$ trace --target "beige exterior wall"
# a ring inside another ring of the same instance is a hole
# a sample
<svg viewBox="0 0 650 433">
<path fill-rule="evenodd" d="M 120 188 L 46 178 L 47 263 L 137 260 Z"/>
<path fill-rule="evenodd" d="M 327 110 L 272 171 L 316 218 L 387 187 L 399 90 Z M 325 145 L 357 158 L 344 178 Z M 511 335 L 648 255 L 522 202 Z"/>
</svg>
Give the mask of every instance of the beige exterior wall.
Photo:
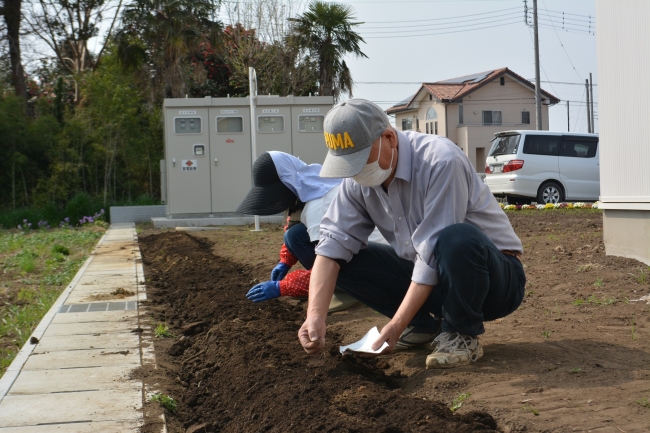
<svg viewBox="0 0 650 433">
<path fill-rule="evenodd" d="M 477 149 L 485 149 L 483 155 L 487 156 L 495 133 L 507 130 L 534 130 L 536 122 L 535 115 L 534 91 L 505 75 L 505 81 L 502 87 L 499 78 L 473 92 L 463 99 L 464 123 L 460 125 L 459 112 L 459 103 L 444 104 L 437 100 L 429 101 L 428 93 L 421 95 L 421 101 L 416 101 L 414 109 L 396 114 L 396 128 L 401 130 L 403 118 L 413 118 L 413 130 L 415 130 L 414 115 L 419 119 L 419 132 L 426 133 L 426 112 L 430 107 L 434 107 L 438 114 L 438 135 L 445 136 L 462 148 L 478 172 L 484 172 L 485 161 L 477 161 Z M 502 122 L 500 126 L 482 125 L 484 111 L 502 111 Z M 542 120 L 543 130 L 548 130 L 549 126 L 548 113 L 548 106 L 542 105 Z M 530 124 L 521 124 L 522 111 L 530 111 Z M 447 119 L 445 123 L 445 104 Z"/>
<path fill-rule="evenodd" d="M 617 210 L 605 209 L 603 215 L 604 242 L 606 249 L 606 254 L 620 256 L 635 259 L 650 265 L 650 210 Z"/>
<path fill-rule="evenodd" d="M 596 0 L 596 9 L 599 111 L 600 160 L 600 208 L 603 209 L 604 241 L 607 254 L 634 258 L 650 265 L 650 123 L 647 118 L 650 113 L 650 60 L 647 54 L 650 49 L 650 3 L 646 0 L 627 0 L 623 8 L 620 1 L 608 0 Z"/>
<path fill-rule="evenodd" d="M 505 83 L 502 87 L 498 78 L 473 92 L 463 100 L 464 112 L 464 125 L 471 126 L 482 126 L 482 111 L 502 111 L 502 130 L 517 129 L 535 129 L 536 120 L 535 115 L 534 91 L 505 75 Z M 548 106 L 542 105 L 542 118 L 543 130 L 548 130 Z M 530 125 L 521 124 L 521 111 L 530 111 Z M 449 123 L 450 129 L 455 125 Z M 458 115 L 454 119 L 458 123 Z"/>
</svg>

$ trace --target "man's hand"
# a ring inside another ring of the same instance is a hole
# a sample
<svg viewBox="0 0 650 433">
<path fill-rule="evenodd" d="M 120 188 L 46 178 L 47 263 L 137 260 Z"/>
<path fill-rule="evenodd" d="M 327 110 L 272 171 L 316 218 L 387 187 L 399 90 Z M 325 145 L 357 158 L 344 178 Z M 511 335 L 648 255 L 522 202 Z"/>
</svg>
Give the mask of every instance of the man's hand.
<svg viewBox="0 0 650 433">
<path fill-rule="evenodd" d="M 371 347 L 372 350 L 378 350 L 382 346 L 384 342 L 388 343 L 388 347 L 385 348 L 379 355 L 387 354 L 393 351 L 400 336 L 404 329 L 401 325 L 398 324 L 393 321 L 391 321 L 383 327 L 378 338 L 375 342 Z"/>
<path fill-rule="evenodd" d="M 325 320 L 318 317 L 307 317 L 307 318 L 300 329 L 298 335 L 300 342 L 305 351 L 310 355 L 319 353 L 325 346 L 325 337 L 326 329 Z"/>
</svg>

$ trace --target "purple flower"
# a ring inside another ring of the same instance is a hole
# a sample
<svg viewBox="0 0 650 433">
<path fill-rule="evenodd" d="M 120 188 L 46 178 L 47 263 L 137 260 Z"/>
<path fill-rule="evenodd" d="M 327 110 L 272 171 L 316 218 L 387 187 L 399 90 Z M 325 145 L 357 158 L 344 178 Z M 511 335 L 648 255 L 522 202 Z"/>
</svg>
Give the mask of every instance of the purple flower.
<svg viewBox="0 0 650 433">
<path fill-rule="evenodd" d="M 20 225 L 19 225 L 16 227 L 20 230 L 22 230 L 22 226 Z"/>
<path fill-rule="evenodd" d="M 69 217 L 65 217 L 64 220 L 67 224 L 68 223 L 70 222 L 70 218 Z"/>
</svg>

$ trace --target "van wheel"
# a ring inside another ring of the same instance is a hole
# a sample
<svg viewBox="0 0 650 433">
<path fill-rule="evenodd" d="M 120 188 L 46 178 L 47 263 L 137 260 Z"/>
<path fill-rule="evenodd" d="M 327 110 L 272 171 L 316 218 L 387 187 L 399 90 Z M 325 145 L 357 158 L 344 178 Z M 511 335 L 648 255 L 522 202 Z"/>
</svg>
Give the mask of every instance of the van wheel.
<svg viewBox="0 0 650 433">
<path fill-rule="evenodd" d="M 555 204 L 564 201 L 564 193 L 562 187 L 558 183 L 554 182 L 546 182 L 539 188 L 537 196 L 537 203 L 542 204 L 549 204 L 547 203 Z"/>
</svg>

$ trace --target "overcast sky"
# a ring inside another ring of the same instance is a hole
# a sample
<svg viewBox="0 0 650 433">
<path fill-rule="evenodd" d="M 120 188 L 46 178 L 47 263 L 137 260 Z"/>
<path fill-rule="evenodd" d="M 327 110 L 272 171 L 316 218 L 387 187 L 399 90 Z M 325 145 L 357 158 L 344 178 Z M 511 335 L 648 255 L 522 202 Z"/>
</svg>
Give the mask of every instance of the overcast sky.
<svg viewBox="0 0 650 433">
<path fill-rule="evenodd" d="M 387 108 L 415 93 L 419 87 L 417 83 L 437 81 L 499 68 L 506 67 L 525 78 L 533 80 L 535 75 L 532 29 L 524 23 L 524 0 L 351 0 L 343 3 L 353 6 L 358 21 L 365 22 L 356 29 L 366 41 L 361 48 L 369 59 L 346 58 L 355 81 L 354 96 L 369 99 Z M 557 84 L 557 82 L 583 83 L 592 71 L 593 82 L 597 83 L 596 67 L 595 0 L 538 0 L 541 27 L 539 32 L 542 88 L 560 98 L 563 102 L 550 108 L 550 130 L 567 131 L 567 118 L 566 101 L 570 101 L 571 132 L 587 132 L 584 85 Z M 597 85 L 593 91 L 596 103 L 596 131 L 598 130 Z M 301 0 L 286 0 L 300 8 L 308 2 Z M 532 0 L 527 1 L 528 6 L 532 25 Z M 394 82 L 412 82 L 412 84 L 399 84 Z M 221 18 L 228 22 L 222 10 Z M 232 0 L 225 3 L 237 3 Z"/>
<path fill-rule="evenodd" d="M 520 0 L 455 0 L 451 1 L 429 0 L 370 1 L 360 0 L 347 2 L 355 9 L 358 20 L 366 23 L 358 28 L 366 43 L 362 48 L 368 59 L 347 59 L 356 84 L 354 96 L 370 99 L 385 107 L 394 105 L 418 90 L 418 84 L 362 84 L 368 82 L 431 82 L 503 67 L 507 67 L 525 78 L 534 79 L 535 74 L 532 30 L 524 23 L 524 2 Z M 596 66 L 596 37 L 589 33 L 589 16 L 591 16 L 591 31 L 594 27 L 595 0 L 538 0 L 541 27 L 539 32 L 542 81 L 581 83 L 593 72 L 593 82 L 597 83 Z M 563 102 L 550 108 L 550 130 L 567 131 L 566 99 L 571 101 L 571 131 L 586 132 L 587 128 L 584 101 L 584 86 L 542 83 L 542 88 L 559 97 Z M 562 31 L 562 12 L 564 12 L 564 26 L 577 31 Z M 597 119 L 597 85 L 594 89 Z M 532 0 L 528 0 L 528 6 L 532 12 Z M 439 33 L 434 35 L 420 36 L 428 33 Z M 457 33 L 440 34 L 453 31 Z"/>
</svg>

